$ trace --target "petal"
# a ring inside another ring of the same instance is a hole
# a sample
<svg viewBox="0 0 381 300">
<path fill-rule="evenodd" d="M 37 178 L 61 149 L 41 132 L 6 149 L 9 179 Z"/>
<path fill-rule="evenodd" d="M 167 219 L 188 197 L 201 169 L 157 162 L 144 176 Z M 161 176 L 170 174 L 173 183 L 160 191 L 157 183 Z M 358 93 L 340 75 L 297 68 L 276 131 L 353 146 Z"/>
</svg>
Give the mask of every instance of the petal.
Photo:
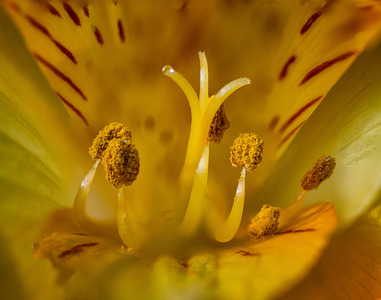
<svg viewBox="0 0 381 300">
<path fill-rule="evenodd" d="M 309 295 L 309 299 L 378 299 L 381 294 L 381 220 L 381 206 L 378 205 L 362 217 L 343 233 L 337 236 L 326 250 L 318 264 L 310 274 L 303 280 L 299 283 L 297 287 L 281 297 L 281 299 L 301 299 L 298 297 L 305 295 Z"/>
<path fill-rule="evenodd" d="M 304 210 L 288 223 L 280 225 L 279 230 L 274 235 L 244 247 L 237 247 L 225 251 L 218 261 L 218 268 L 219 292 L 227 299 L 247 299 L 253 297 L 257 299 L 269 299 L 287 289 L 304 277 L 320 256 L 321 252 L 326 246 L 337 225 L 337 219 L 332 203 L 321 203 Z"/>
<path fill-rule="evenodd" d="M 337 165 L 332 177 L 317 190 L 310 192 L 307 197 L 308 202 L 313 202 L 322 199 L 334 202 L 343 227 L 357 217 L 374 201 L 381 185 L 381 170 L 376 166 L 380 165 L 381 137 L 381 107 L 379 99 L 380 92 L 381 64 L 379 57 L 381 47 L 377 46 L 372 52 L 366 53 L 358 60 L 327 97 L 327 101 L 322 104 L 295 141 L 277 167 L 277 174 L 270 180 L 263 195 L 264 199 L 274 199 L 276 205 L 286 205 L 286 202 L 291 203 L 296 196 L 300 180 L 314 160 L 324 154 L 329 154 L 336 158 Z"/>
<path fill-rule="evenodd" d="M 49 298 L 49 293 L 57 292 L 52 283 L 52 279 L 49 275 L 50 269 L 46 261 L 37 261 L 32 258 L 32 243 L 36 234 L 36 224 L 51 210 L 57 207 L 58 203 L 69 204 L 72 200 L 66 184 L 70 184 L 68 173 L 75 163 L 75 157 L 68 147 L 69 134 L 66 130 L 68 125 L 68 116 L 61 103 L 57 101 L 48 84 L 24 46 L 20 37 L 4 11 L 0 8 L 0 154 L 0 223 L 1 229 L 0 238 L 1 248 L 0 263 L 1 267 L 0 282 L 3 299 L 32 299 L 34 295 Z M 73 163 L 67 164 L 68 157 L 72 159 Z"/>
</svg>

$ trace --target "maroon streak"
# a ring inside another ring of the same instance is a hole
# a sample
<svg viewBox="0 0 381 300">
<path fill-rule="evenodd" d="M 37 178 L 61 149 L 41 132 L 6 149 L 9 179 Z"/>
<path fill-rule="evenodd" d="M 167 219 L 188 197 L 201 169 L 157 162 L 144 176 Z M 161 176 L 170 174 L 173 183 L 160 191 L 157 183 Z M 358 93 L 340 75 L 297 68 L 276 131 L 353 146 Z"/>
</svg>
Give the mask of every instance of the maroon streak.
<svg viewBox="0 0 381 300">
<path fill-rule="evenodd" d="M 316 12 L 311 16 L 303 26 L 300 31 L 301 36 L 302 35 L 308 31 L 313 24 L 322 14 L 322 12 Z"/>
<path fill-rule="evenodd" d="M 346 53 L 345 53 L 331 60 L 325 62 L 319 65 L 307 73 L 299 85 L 303 85 L 304 83 L 308 81 L 312 78 L 317 75 L 324 70 L 331 66 L 352 56 L 357 52 L 355 51 L 351 51 Z"/>
<path fill-rule="evenodd" d="M 101 45 L 105 44 L 104 43 L 103 37 L 102 36 L 100 32 L 96 26 L 94 26 L 93 31 L 97 40 L 97 42 Z"/>
<path fill-rule="evenodd" d="M 54 39 L 46 27 L 41 24 L 29 15 L 25 15 L 26 18 L 31 25 L 49 38 L 61 52 L 69 58 L 73 63 L 77 64 L 77 61 L 75 57 L 70 50 L 69 50 L 64 46 L 60 43 Z"/>
<path fill-rule="evenodd" d="M 278 116 L 274 116 L 272 120 L 270 122 L 268 126 L 269 130 L 273 131 L 277 125 L 280 119 L 280 117 Z"/>
<path fill-rule="evenodd" d="M 299 116 L 310 107 L 323 98 L 323 95 L 320 96 L 312 100 L 305 105 L 301 108 L 285 122 L 281 128 L 280 127 L 279 133 L 284 133 L 284 132 Z"/>
<path fill-rule="evenodd" d="M 121 20 L 119 19 L 117 25 L 118 27 L 118 31 L 121 42 L 124 43 L 125 41 L 125 37 L 124 28 Z"/>
<path fill-rule="evenodd" d="M 61 18 L 61 16 L 59 12 L 50 4 L 48 2 L 47 6 L 49 10 L 49 12 L 53 15 Z"/>
<path fill-rule="evenodd" d="M 62 258 L 63 258 L 67 256 L 76 254 L 82 252 L 85 247 L 93 247 L 99 244 L 95 242 L 93 243 L 89 243 L 77 245 L 70 249 L 63 252 L 57 257 Z"/>
<path fill-rule="evenodd" d="M 278 146 L 279 149 L 283 144 L 284 144 L 293 136 L 295 132 L 303 126 L 306 121 L 303 121 L 289 133 L 288 132 L 287 136 L 282 139 Z"/>
<path fill-rule="evenodd" d="M 286 77 L 288 69 L 291 64 L 295 62 L 296 58 L 295 54 L 294 56 L 293 54 L 287 61 L 283 67 L 279 75 L 278 80 L 280 81 L 284 79 Z"/>
<path fill-rule="evenodd" d="M 313 228 L 309 228 L 307 229 L 302 229 L 292 230 L 288 230 L 281 232 L 277 232 L 273 234 L 275 235 L 279 235 L 293 233 L 299 233 L 310 232 L 314 232 L 317 230 Z"/>
<path fill-rule="evenodd" d="M 50 63 L 39 55 L 35 53 L 34 54 L 35 58 L 41 63 L 44 65 L 64 81 L 71 87 L 86 101 L 87 101 L 87 98 L 86 97 L 77 85 L 73 83 L 73 82 L 69 77 L 64 74 Z"/>
<path fill-rule="evenodd" d="M 81 24 L 80 20 L 78 16 L 71 6 L 69 4 L 65 3 L 64 2 L 63 6 L 68 15 L 76 26 L 81 26 Z"/>
</svg>

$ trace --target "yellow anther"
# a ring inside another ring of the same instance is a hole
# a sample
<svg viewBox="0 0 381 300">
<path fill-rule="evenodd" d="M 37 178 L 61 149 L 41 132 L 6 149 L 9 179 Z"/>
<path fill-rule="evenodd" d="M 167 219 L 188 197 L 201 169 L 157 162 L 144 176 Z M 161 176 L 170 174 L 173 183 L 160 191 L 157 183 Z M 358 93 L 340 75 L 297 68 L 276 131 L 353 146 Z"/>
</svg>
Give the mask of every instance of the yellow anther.
<svg viewBox="0 0 381 300">
<path fill-rule="evenodd" d="M 103 155 L 108 146 L 110 141 L 114 139 L 131 140 L 131 132 L 123 124 L 114 122 L 108 125 L 98 133 L 97 137 L 93 141 L 93 145 L 88 149 L 90 154 L 93 159 L 97 159 L 102 158 Z"/>
<path fill-rule="evenodd" d="M 124 185 L 128 186 L 132 184 L 136 179 L 138 175 L 140 165 L 138 152 L 135 146 L 130 140 L 114 139 L 108 143 L 109 144 L 103 156 L 102 160 L 105 167 L 106 175 L 107 180 L 116 188 L 120 188 Z"/>
<path fill-rule="evenodd" d="M 330 177 L 333 173 L 334 169 L 336 165 L 335 159 L 328 155 L 324 155 L 315 161 L 313 165 L 307 172 L 304 176 L 301 181 L 301 187 L 305 190 L 310 190 L 317 189 L 321 183 Z"/>
<path fill-rule="evenodd" d="M 246 167 L 247 170 L 252 171 L 257 168 L 261 161 L 263 156 L 263 148 L 264 144 L 262 140 L 259 136 L 254 133 L 243 133 L 237 138 L 235 140 L 230 150 L 230 159 L 233 166 L 240 167 Z"/>
<path fill-rule="evenodd" d="M 259 238 L 272 234 L 276 231 L 279 225 L 280 209 L 279 207 L 275 207 L 268 205 L 263 205 L 260 211 L 253 219 L 251 224 L 249 228 L 249 235 L 258 239 Z"/>
<path fill-rule="evenodd" d="M 208 141 L 211 142 L 219 143 L 222 141 L 224 132 L 229 128 L 230 124 L 227 117 L 225 112 L 224 105 L 222 104 L 217 111 L 213 119 L 209 130 Z"/>
</svg>

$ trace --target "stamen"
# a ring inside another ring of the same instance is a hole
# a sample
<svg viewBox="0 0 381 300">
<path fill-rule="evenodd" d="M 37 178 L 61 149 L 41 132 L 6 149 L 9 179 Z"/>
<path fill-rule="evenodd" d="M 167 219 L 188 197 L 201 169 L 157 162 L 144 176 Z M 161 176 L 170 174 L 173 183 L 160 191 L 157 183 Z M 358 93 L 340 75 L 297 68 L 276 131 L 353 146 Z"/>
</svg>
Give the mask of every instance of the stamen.
<svg viewBox="0 0 381 300">
<path fill-rule="evenodd" d="M 92 220 L 86 213 L 86 207 L 89 191 L 95 175 L 96 170 L 100 161 L 105 165 L 106 177 L 114 187 L 119 188 L 123 185 L 129 185 L 136 180 L 139 170 L 140 165 L 138 152 L 131 140 L 131 132 L 123 125 L 119 123 L 111 123 L 101 130 L 98 134 L 89 150 L 91 157 L 96 160 L 95 164 L 90 170 L 82 182 L 78 190 L 73 206 L 78 221 L 81 226 L 87 230 L 92 230 L 95 232 L 101 232 L 109 230 L 110 227 L 115 227 L 114 223 L 110 224 L 106 222 Z"/>
<path fill-rule="evenodd" d="M 231 149 L 231 161 L 234 167 L 243 167 L 237 188 L 236 193 L 230 213 L 226 221 L 214 228 L 215 238 L 220 242 L 228 242 L 234 237 L 238 230 L 242 220 L 245 196 L 245 186 L 246 170 L 252 171 L 258 166 L 262 159 L 263 153 L 263 146 L 264 144 L 261 138 L 257 135 L 253 133 L 245 133 L 236 138 Z"/>
<path fill-rule="evenodd" d="M 229 122 L 225 112 L 224 105 L 221 105 L 217 112 L 216 113 L 212 121 L 209 131 L 208 141 L 211 142 L 219 143 L 222 141 L 224 133 L 229 127 L 230 126 L 230 122 Z"/>
<path fill-rule="evenodd" d="M 108 125 L 100 131 L 94 140 L 92 145 L 89 149 L 90 156 L 94 159 L 102 158 L 104 152 L 107 148 L 110 141 L 114 139 L 131 140 L 132 136 L 130 130 L 127 129 L 123 124 L 114 122 Z"/>
<path fill-rule="evenodd" d="M 328 155 L 324 155 L 317 159 L 311 167 L 303 177 L 301 183 L 302 190 L 296 198 L 292 204 L 282 210 L 282 222 L 285 222 L 295 216 L 302 205 L 309 191 L 313 190 L 318 188 L 321 183 L 330 177 L 333 173 L 334 169 L 336 165 L 335 159 Z"/>
<path fill-rule="evenodd" d="M 313 166 L 309 169 L 302 179 L 301 182 L 301 187 L 305 190 L 309 191 L 310 190 L 317 189 L 321 183 L 330 177 L 333 173 L 334 169 L 336 165 L 335 159 L 328 155 L 324 155 L 314 162 Z"/>
<path fill-rule="evenodd" d="M 138 152 L 134 144 L 129 140 L 115 139 L 108 143 L 108 148 L 104 152 L 102 161 L 105 167 L 106 177 L 110 184 L 116 188 L 120 188 L 124 185 L 128 186 L 132 184 L 136 179 L 138 175 L 140 165 Z"/>
<path fill-rule="evenodd" d="M 218 220 L 214 220 L 214 228 L 215 236 L 216 240 L 222 243 L 228 242 L 233 239 L 238 230 L 242 220 L 242 216 L 244 208 L 245 192 L 245 186 L 246 168 L 244 167 L 239 178 L 235 196 L 231 210 L 229 215 L 225 222 L 221 224 L 219 224 Z"/>
<path fill-rule="evenodd" d="M 251 224 L 249 228 L 249 234 L 253 237 L 258 239 L 265 236 L 272 234 L 276 231 L 279 225 L 280 209 L 279 207 L 275 207 L 268 205 L 263 205 L 260 211 L 253 219 Z"/>
<path fill-rule="evenodd" d="M 231 154 L 230 159 L 233 166 L 238 167 L 246 167 L 248 171 L 252 171 L 257 168 L 261 161 L 263 156 L 263 147 L 264 143 L 260 137 L 254 133 L 245 133 L 240 135 L 238 138 L 236 138 L 231 149 Z"/>
<path fill-rule="evenodd" d="M 87 223 L 87 217 L 86 210 L 87 200 L 91 185 L 93 181 L 97 168 L 99 164 L 100 160 L 98 159 L 85 177 L 81 183 L 81 184 L 77 192 L 76 198 L 75 198 L 73 206 L 75 212 L 79 223 L 82 225 Z"/>
</svg>

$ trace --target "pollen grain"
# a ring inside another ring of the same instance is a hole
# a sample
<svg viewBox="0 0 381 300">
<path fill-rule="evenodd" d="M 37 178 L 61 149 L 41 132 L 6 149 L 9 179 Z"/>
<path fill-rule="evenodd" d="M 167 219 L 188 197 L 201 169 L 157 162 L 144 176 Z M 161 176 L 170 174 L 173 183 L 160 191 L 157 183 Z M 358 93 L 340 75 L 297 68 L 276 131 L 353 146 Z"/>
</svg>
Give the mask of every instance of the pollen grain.
<svg viewBox="0 0 381 300">
<path fill-rule="evenodd" d="M 252 171 L 257 168 L 262 160 L 263 154 L 263 148 L 264 144 L 262 139 L 258 135 L 254 133 L 245 133 L 241 134 L 236 138 L 230 150 L 230 159 L 233 166 L 238 167 L 246 167 L 247 170 Z"/>
<path fill-rule="evenodd" d="M 132 184 L 136 179 L 139 173 L 140 164 L 139 155 L 137 150 L 135 146 L 131 140 L 114 139 L 110 141 L 108 147 L 104 153 L 102 161 L 105 167 L 106 177 L 109 182 L 112 186 L 116 188 L 120 188 L 124 185 L 128 186 Z"/>
<path fill-rule="evenodd" d="M 89 149 L 90 156 L 94 159 L 99 159 L 103 157 L 105 151 L 108 147 L 109 143 L 114 139 L 127 140 L 131 140 L 132 136 L 130 130 L 126 128 L 123 124 L 114 122 L 108 125 L 100 131 L 94 140 L 92 145 Z"/>
<path fill-rule="evenodd" d="M 304 190 L 308 191 L 310 190 L 317 189 L 321 183 L 330 177 L 333 173 L 334 169 L 336 165 L 335 159 L 328 155 L 324 155 L 317 159 L 312 166 L 303 177 L 301 181 L 301 186 Z"/>
<path fill-rule="evenodd" d="M 222 104 L 217 111 L 213 119 L 209 130 L 208 141 L 211 142 L 219 143 L 222 141 L 224 133 L 230 126 L 230 123 L 225 112 L 224 105 Z"/>
<path fill-rule="evenodd" d="M 249 235 L 257 239 L 274 233 L 277 229 L 279 225 L 280 209 L 279 207 L 274 207 L 270 205 L 263 205 L 260 211 L 253 219 L 249 228 Z"/>
</svg>

